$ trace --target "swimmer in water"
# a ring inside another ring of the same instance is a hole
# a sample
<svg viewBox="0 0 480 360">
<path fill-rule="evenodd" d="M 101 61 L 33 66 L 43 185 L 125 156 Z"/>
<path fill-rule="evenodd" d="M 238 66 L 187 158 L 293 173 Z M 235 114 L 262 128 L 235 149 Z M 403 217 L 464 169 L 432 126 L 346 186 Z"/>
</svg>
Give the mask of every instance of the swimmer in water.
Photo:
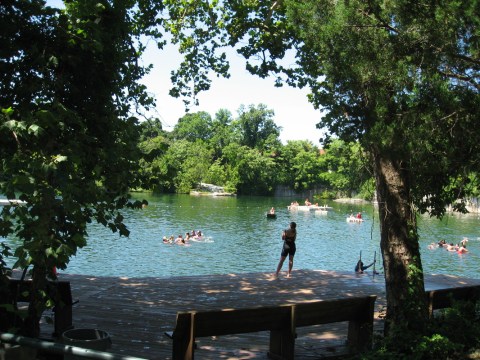
<svg viewBox="0 0 480 360">
<path fill-rule="evenodd" d="M 356 265 L 355 268 L 355 272 L 358 273 L 363 273 L 364 271 L 365 270 L 372 266 L 376 262 L 373 262 L 370 264 L 366 266 L 364 264 L 361 260 L 359 260 Z"/>
</svg>

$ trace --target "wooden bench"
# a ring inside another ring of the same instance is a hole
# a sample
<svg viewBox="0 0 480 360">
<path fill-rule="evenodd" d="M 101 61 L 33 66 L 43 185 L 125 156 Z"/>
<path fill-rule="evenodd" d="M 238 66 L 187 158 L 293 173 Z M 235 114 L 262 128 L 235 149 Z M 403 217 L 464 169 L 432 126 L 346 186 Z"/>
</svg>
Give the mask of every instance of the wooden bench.
<svg viewBox="0 0 480 360">
<path fill-rule="evenodd" d="M 376 296 L 370 296 L 346 298 L 280 306 L 243 309 L 208 311 L 177 312 L 176 325 L 172 335 L 173 341 L 172 360 L 190 360 L 194 358 L 195 338 L 200 337 L 216 336 L 266 331 L 270 331 L 270 339 L 268 357 L 275 359 L 294 359 L 294 349 L 296 334 L 296 328 L 300 327 L 348 321 L 348 337 L 347 344 L 350 351 L 357 352 L 371 348 L 372 344 L 374 309 Z"/>
<path fill-rule="evenodd" d="M 72 315 L 72 307 L 73 305 L 70 281 L 48 281 L 47 288 L 47 292 L 51 299 L 54 301 L 55 305 L 53 309 L 54 317 L 53 321 L 54 329 L 53 337 L 59 337 L 66 330 L 73 328 Z M 20 302 L 30 302 L 30 293 L 32 285 L 32 281 L 30 280 L 8 279 L 8 285 L 10 297 L 9 299 L 2 299 L 2 303 L 5 301 L 12 304 Z M 16 315 L 12 314 L 9 319 L 13 321 Z"/>
<path fill-rule="evenodd" d="M 465 286 L 452 288 L 448 288 L 426 291 L 426 295 L 428 308 L 430 317 L 432 317 L 435 309 L 436 310 L 447 308 L 452 306 L 455 301 L 472 301 L 477 302 L 480 298 L 480 285 L 475 285 L 471 286 Z"/>
</svg>

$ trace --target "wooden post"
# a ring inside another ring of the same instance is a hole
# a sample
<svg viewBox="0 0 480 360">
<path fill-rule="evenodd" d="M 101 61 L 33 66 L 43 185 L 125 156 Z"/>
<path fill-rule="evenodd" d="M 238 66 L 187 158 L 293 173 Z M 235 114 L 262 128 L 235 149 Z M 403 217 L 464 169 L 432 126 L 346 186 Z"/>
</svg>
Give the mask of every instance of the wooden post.
<svg viewBox="0 0 480 360">
<path fill-rule="evenodd" d="M 359 352 L 371 349 L 372 345 L 374 311 L 374 307 L 376 296 L 373 295 L 366 299 L 365 305 L 356 318 L 356 319 L 349 321 L 348 330 L 348 339 L 347 341 L 349 349 L 353 352 Z"/>
<path fill-rule="evenodd" d="M 282 316 L 282 324 L 280 329 L 272 329 L 270 332 L 270 342 L 268 356 L 270 359 L 279 360 L 294 360 L 295 336 L 296 331 L 295 326 L 295 305 L 285 307 L 286 311 Z"/>
<path fill-rule="evenodd" d="M 176 326 L 173 335 L 172 356 L 172 360 L 194 360 L 194 345 L 195 341 L 194 326 L 194 317 L 192 313 L 187 312 L 177 313 Z"/>
<path fill-rule="evenodd" d="M 72 298 L 70 282 L 66 281 L 50 282 L 48 286 L 54 286 L 54 293 L 55 307 L 53 308 L 54 314 L 54 331 L 53 336 L 58 337 L 65 331 L 73 328 L 72 314 L 72 310 L 73 302 Z"/>
</svg>

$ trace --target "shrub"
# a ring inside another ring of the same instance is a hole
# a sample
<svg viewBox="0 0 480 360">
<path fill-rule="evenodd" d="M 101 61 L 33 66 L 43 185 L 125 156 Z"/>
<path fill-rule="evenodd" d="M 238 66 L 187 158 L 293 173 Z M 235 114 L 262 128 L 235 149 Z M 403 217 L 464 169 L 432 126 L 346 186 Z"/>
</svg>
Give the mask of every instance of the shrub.
<svg viewBox="0 0 480 360">
<path fill-rule="evenodd" d="M 453 302 L 453 307 L 438 312 L 428 325 L 426 334 L 421 334 L 404 329 L 391 334 L 387 337 L 379 337 L 374 342 L 374 349 L 367 353 L 360 355 L 358 358 L 365 360 L 378 360 L 389 359 L 422 360 L 465 359 L 467 354 L 477 349 L 480 345 L 480 307 L 471 302 L 461 301 Z"/>
</svg>

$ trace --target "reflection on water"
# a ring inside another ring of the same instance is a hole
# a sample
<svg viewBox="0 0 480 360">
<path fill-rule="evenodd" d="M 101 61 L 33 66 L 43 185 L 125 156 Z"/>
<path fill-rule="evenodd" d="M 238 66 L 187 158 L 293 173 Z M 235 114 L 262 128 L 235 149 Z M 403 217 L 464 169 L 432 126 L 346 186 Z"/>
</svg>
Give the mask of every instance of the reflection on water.
<svg viewBox="0 0 480 360">
<path fill-rule="evenodd" d="M 352 271 L 360 255 L 365 263 L 370 263 L 377 254 L 376 270 L 383 271 L 379 245 L 378 215 L 373 205 L 327 202 L 334 209 L 326 213 L 307 211 L 288 211 L 287 206 L 293 199 L 254 197 L 197 197 L 186 195 L 166 195 L 134 194 L 138 198 L 147 198 L 149 206 L 141 210 L 129 210 L 125 212 L 126 222 L 131 232 L 129 238 L 122 238 L 99 225 L 90 225 L 88 246 L 78 252 L 77 256 L 72 259 L 66 272 L 81 274 L 123 276 L 183 276 L 205 274 L 254 272 L 273 272 L 278 262 L 282 245 L 281 232 L 292 221 L 297 222 L 297 251 L 294 268 Z M 425 273 L 440 273 L 479 278 L 480 235 L 478 231 L 478 215 L 457 215 L 448 217 L 441 221 L 424 217 L 419 218 L 421 252 Z M 207 241 L 191 242 L 189 247 L 162 243 L 162 236 L 177 236 L 191 230 L 202 230 Z M 469 237 L 468 248 L 470 253 L 462 255 L 441 249 L 428 250 L 428 245 L 443 238 L 448 242 L 458 243 L 464 237 Z M 364 223 L 347 223 L 346 216 L 362 211 Z M 265 214 L 273 205 L 277 210 L 277 219 L 267 219 Z"/>
</svg>

